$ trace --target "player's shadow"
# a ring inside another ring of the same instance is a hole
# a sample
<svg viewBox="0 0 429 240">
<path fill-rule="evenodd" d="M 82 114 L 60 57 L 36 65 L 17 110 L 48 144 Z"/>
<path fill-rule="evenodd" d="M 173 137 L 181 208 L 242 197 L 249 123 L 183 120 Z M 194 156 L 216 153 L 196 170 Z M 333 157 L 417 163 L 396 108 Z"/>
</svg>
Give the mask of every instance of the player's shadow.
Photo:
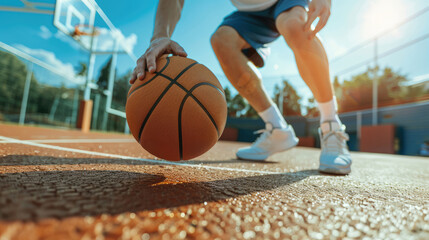
<svg viewBox="0 0 429 240">
<path fill-rule="evenodd" d="M 316 170 L 308 170 L 290 173 L 271 174 L 239 177 L 209 181 L 196 181 L 190 182 L 180 181 L 180 177 L 172 179 L 160 175 L 120 170 L 113 170 L 112 166 L 104 165 L 106 170 L 91 170 L 91 165 L 71 166 L 73 167 L 44 165 L 54 158 L 39 157 L 32 157 L 34 168 L 22 163 L 21 167 L 17 163 L 9 168 L 4 168 L 0 174 L 0 221 L 31 220 L 38 220 L 46 218 L 64 218 L 74 216 L 93 216 L 103 214 L 117 214 L 183 206 L 223 200 L 253 193 L 274 189 L 300 181 L 312 175 L 320 175 Z M 79 164 L 99 164 L 101 160 L 95 159 L 83 159 Z M 142 164 L 134 160 L 133 164 Z M 113 159 L 106 159 L 110 164 Z M 176 174 L 182 174 L 179 170 Z M 1 163 L 4 158 L 0 158 Z M 65 161 L 60 159 L 56 161 Z"/>
</svg>

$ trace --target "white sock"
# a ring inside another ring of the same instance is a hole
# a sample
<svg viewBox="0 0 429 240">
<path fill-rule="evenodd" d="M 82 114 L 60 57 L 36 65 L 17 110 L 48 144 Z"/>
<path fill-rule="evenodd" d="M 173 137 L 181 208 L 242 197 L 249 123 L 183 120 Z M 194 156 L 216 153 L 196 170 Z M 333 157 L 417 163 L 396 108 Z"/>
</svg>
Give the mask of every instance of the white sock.
<svg viewBox="0 0 429 240">
<path fill-rule="evenodd" d="M 262 118 L 264 122 L 272 124 L 274 128 L 286 128 L 287 126 L 287 124 L 284 118 L 276 105 L 271 105 L 271 107 L 263 111 L 258 113 L 261 118 Z"/>
<path fill-rule="evenodd" d="M 329 122 L 336 122 L 337 124 L 332 125 L 331 128 L 333 127 L 332 126 L 336 127 L 337 126 L 341 126 L 342 124 L 338 116 L 337 111 L 337 103 L 336 98 L 334 95 L 333 99 L 327 102 L 319 103 L 318 101 L 317 103 L 320 113 L 321 117 L 320 118 L 320 123 Z M 323 132 L 326 132 L 325 129 L 322 129 Z M 333 129 L 329 129 L 329 130 L 333 130 Z"/>
</svg>

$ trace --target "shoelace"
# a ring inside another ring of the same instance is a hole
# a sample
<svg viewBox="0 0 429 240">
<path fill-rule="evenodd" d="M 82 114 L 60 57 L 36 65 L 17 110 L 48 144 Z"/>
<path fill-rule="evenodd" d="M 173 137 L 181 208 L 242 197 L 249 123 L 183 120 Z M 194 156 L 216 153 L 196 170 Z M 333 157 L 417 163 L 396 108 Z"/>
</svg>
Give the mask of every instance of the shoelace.
<svg viewBox="0 0 429 240">
<path fill-rule="evenodd" d="M 349 141 L 349 137 L 347 133 L 340 131 L 332 131 L 323 136 L 322 142 L 323 148 L 324 150 L 328 152 L 341 154 L 344 153 L 344 148 L 346 148 L 345 143 L 345 141 Z M 330 137 L 335 137 L 335 140 L 329 140 L 333 138 Z"/>
</svg>

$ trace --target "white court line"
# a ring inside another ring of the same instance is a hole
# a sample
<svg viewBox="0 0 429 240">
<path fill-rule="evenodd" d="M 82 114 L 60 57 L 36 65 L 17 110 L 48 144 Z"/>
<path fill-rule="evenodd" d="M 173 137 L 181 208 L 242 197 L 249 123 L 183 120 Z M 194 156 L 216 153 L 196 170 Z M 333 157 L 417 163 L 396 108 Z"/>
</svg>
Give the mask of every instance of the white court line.
<svg viewBox="0 0 429 240">
<path fill-rule="evenodd" d="M 112 143 L 131 142 L 136 142 L 135 140 L 130 138 L 131 139 L 39 139 L 31 140 L 33 139 L 25 140 L 21 140 L 24 141 L 40 143 Z M 9 141 L 0 141 L 0 143 L 12 143 Z"/>
<path fill-rule="evenodd" d="M 194 164 L 178 162 L 173 162 L 161 160 L 138 158 L 121 155 L 105 153 L 83 150 L 70 148 L 44 144 L 35 142 L 22 140 L 0 136 L 0 140 L 3 140 L 4 142 L 20 144 L 34 146 L 44 148 L 70 152 L 79 153 L 97 156 L 101 156 L 111 158 L 115 158 L 131 160 L 136 160 L 151 163 L 158 164 L 171 165 L 184 166 L 198 168 L 212 169 L 228 171 L 243 172 L 251 173 L 268 174 L 281 174 L 278 172 L 265 171 L 242 169 L 230 168 L 210 166 L 199 164 Z"/>
</svg>

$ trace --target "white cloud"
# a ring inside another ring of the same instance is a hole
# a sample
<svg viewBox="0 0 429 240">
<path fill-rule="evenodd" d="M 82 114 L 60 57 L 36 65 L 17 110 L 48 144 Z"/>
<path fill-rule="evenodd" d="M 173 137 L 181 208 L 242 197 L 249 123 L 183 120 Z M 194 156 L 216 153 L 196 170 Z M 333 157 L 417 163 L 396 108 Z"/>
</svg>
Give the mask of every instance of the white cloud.
<svg viewBox="0 0 429 240">
<path fill-rule="evenodd" d="M 43 38 L 44 39 L 48 39 L 52 37 L 52 32 L 44 25 L 40 26 L 40 28 L 41 32 L 39 32 L 39 36 Z"/>
<path fill-rule="evenodd" d="M 120 44 L 119 48 L 120 50 L 124 50 L 129 52 L 133 52 L 133 50 L 137 42 L 137 35 L 133 33 L 130 35 L 126 37 L 123 34 L 120 30 L 113 32 L 105 28 L 101 28 L 100 30 L 99 28 L 100 34 L 97 38 L 98 46 L 97 44 L 96 50 L 99 51 L 112 51 L 114 48 L 115 38 L 118 39 L 118 40 Z"/>
<path fill-rule="evenodd" d="M 65 34 L 59 30 L 54 34 L 44 25 L 43 24 L 40 28 L 39 36 L 43 38 L 44 39 L 49 39 L 53 37 L 62 41 L 68 44 L 73 48 L 77 50 L 80 49 L 80 45 L 70 36 Z"/>
<path fill-rule="evenodd" d="M 16 44 L 15 47 L 28 54 L 46 63 L 56 69 L 60 72 L 65 76 L 73 76 L 71 77 L 75 80 L 74 82 L 78 84 L 82 84 L 86 81 L 84 77 L 74 77 L 76 73 L 75 72 L 73 65 L 70 63 L 65 63 L 58 59 L 53 52 L 48 51 L 43 49 L 32 49 L 20 44 Z"/>
<path fill-rule="evenodd" d="M 124 39 L 124 47 L 130 51 L 128 52 L 133 52 L 134 46 L 136 45 L 137 41 L 137 35 L 133 33 L 131 35 Z"/>
<path fill-rule="evenodd" d="M 44 25 L 40 26 L 40 31 L 38 35 L 44 39 L 49 39 L 53 37 L 62 41 L 68 44 L 73 48 L 77 50 L 81 48 L 78 42 L 75 40 L 70 36 L 58 30 L 57 31 L 55 34 L 48 29 L 49 28 Z"/>
</svg>

